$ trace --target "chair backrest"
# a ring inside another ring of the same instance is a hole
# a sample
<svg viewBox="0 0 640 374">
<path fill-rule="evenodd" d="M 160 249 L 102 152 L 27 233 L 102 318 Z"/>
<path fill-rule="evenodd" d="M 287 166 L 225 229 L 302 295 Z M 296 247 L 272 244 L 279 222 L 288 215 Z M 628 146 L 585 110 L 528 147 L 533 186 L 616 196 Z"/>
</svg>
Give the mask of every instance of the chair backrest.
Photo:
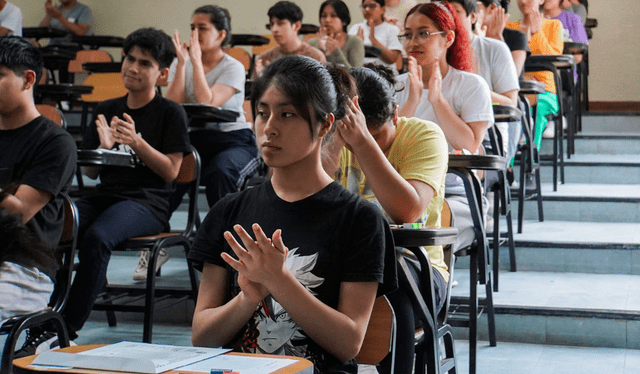
<svg viewBox="0 0 640 374">
<path fill-rule="evenodd" d="M 95 73 L 90 75 L 83 81 L 83 85 L 93 86 L 93 90 L 92 93 L 82 95 L 82 101 L 90 103 L 96 103 L 115 98 L 124 96 L 127 92 L 122 81 L 121 73 Z"/>
<path fill-rule="evenodd" d="M 201 160 L 199 154 L 193 146 L 191 148 L 191 153 L 183 157 L 182 162 L 176 182 L 182 184 L 189 184 L 188 194 L 189 200 L 187 224 L 182 234 L 186 237 L 190 237 L 193 232 L 200 226 L 200 220 L 197 203 L 198 199 L 201 169 Z"/>
<path fill-rule="evenodd" d="M 231 47 L 226 49 L 225 47 L 224 52 L 242 63 L 246 72 L 244 73 L 248 72 L 251 67 L 251 57 L 249 53 L 245 49 L 238 47 Z"/>
<path fill-rule="evenodd" d="M 51 105 L 41 104 L 36 104 L 36 108 L 40 114 L 44 116 L 49 119 L 57 125 L 63 128 L 66 128 L 66 124 L 65 119 L 63 114 L 60 110 L 55 107 Z"/>
<path fill-rule="evenodd" d="M 76 55 L 76 59 L 69 61 L 68 70 L 71 73 L 87 73 L 87 71 L 83 69 L 82 64 L 86 62 L 113 62 L 113 58 L 108 52 L 101 50 L 79 50 Z"/>
<path fill-rule="evenodd" d="M 395 316 L 390 304 L 385 296 L 380 296 L 375 301 L 372 312 L 362 346 L 356 357 L 356 361 L 360 364 L 376 365 L 382 361 L 395 347 Z"/>
<path fill-rule="evenodd" d="M 269 43 L 259 46 L 253 46 L 252 49 L 252 54 L 254 57 L 274 48 L 278 45 L 277 43 L 271 34 L 265 34 L 261 36 L 268 38 L 269 39 Z"/>
<path fill-rule="evenodd" d="M 68 296 L 73 275 L 77 241 L 79 222 L 79 215 L 77 207 L 69 197 L 65 197 L 64 202 L 64 223 L 62 235 L 56 253 L 56 257 L 59 262 L 59 268 L 56 274 L 56 284 L 54 293 L 51 302 L 53 310 L 60 312 L 66 303 Z"/>
</svg>

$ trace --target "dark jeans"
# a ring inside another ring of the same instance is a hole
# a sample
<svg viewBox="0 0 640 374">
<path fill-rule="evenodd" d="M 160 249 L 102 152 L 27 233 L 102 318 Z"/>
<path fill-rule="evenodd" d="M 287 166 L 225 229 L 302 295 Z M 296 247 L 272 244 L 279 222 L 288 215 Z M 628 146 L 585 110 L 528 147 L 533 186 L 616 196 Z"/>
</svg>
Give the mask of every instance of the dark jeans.
<svg viewBox="0 0 640 374">
<path fill-rule="evenodd" d="M 211 207 L 228 193 L 238 191 L 245 178 L 255 173 L 260 164 L 257 150 L 255 137 L 252 131 L 248 129 L 243 129 L 230 132 L 224 132 L 213 130 L 198 130 L 190 132 L 190 141 L 200 155 L 202 162 L 201 185 L 205 186 L 208 205 Z M 178 185 L 170 200 L 170 208 L 172 212 L 179 206 L 183 196 L 187 191 L 187 186 Z"/>
<path fill-rule="evenodd" d="M 420 322 L 416 320 L 413 310 L 413 306 L 410 298 L 405 291 L 409 286 L 408 282 L 404 281 L 399 277 L 400 284 L 398 289 L 386 295 L 390 303 L 395 314 L 396 322 L 396 338 L 394 374 L 409 374 L 413 373 L 414 348 L 414 338 L 416 328 L 421 326 Z M 441 274 L 437 270 L 432 269 L 436 307 L 437 314 L 440 311 L 444 304 L 446 296 L 447 284 Z M 415 260 L 405 257 L 407 263 L 412 276 L 418 285 L 420 285 L 418 277 L 420 271 L 420 264 Z M 391 373 L 391 353 L 380 363 L 379 370 L 380 373 Z M 398 266 L 398 274 L 402 271 Z"/>
<path fill-rule="evenodd" d="M 162 231 L 165 224 L 140 203 L 101 196 L 94 196 L 80 199 L 76 202 L 79 212 L 79 226 L 81 237 L 78 249 L 79 264 L 70 291 L 68 303 L 62 313 L 71 336 L 75 337 L 89 316 L 96 298 L 101 291 L 105 283 L 108 263 L 113 249 L 118 245 L 131 238 L 139 236 L 152 235 Z"/>
</svg>

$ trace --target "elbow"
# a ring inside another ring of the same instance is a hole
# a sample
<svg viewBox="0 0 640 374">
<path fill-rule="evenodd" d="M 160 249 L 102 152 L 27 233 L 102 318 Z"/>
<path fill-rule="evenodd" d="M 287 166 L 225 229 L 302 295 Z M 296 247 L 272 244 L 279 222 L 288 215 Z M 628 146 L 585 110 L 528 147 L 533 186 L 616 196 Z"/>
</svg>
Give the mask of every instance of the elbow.
<svg viewBox="0 0 640 374">
<path fill-rule="evenodd" d="M 341 352 L 336 353 L 336 358 L 342 362 L 346 362 L 353 359 L 357 356 L 361 349 L 363 343 L 364 337 L 360 337 L 357 339 L 352 339 L 352 341 L 346 343 L 342 348 Z"/>
</svg>

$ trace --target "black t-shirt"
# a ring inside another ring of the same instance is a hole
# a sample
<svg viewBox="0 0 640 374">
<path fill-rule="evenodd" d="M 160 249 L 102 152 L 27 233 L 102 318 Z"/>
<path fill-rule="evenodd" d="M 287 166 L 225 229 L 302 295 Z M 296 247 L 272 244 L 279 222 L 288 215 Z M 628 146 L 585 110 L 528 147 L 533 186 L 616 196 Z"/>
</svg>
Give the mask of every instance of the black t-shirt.
<svg viewBox="0 0 640 374">
<path fill-rule="evenodd" d="M 40 256 L 26 256 L 20 253 L 5 253 L 0 247 L 1 260 L 13 262 L 25 266 L 34 266 L 55 280 L 56 265 L 54 251 L 61 237 L 64 221 L 64 196 L 68 193 L 76 167 L 77 152 L 74 140 L 67 132 L 43 116 L 40 116 L 22 127 L 10 130 L 0 130 L 0 189 L 12 183 L 26 185 L 50 193 L 52 198 L 26 225 L 44 241 L 46 249 Z"/>
<path fill-rule="evenodd" d="M 269 238 L 278 229 L 282 229 L 283 242 L 289 249 L 286 265 L 303 285 L 319 299 L 332 308 L 337 309 L 341 282 L 379 282 L 378 295 L 387 293 L 397 288 L 397 282 L 393 240 L 391 232 L 381 212 L 378 208 L 334 182 L 312 196 L 293 203 L 284 201 L 277 196 L 269 181 L 254 188 L 228 195 L 217 203 L 208 214 L 199 230 L 193 247 L 187 257 L 201 268 L 205 262 L 227 268 L 229 273 L 230 299 L 238 294 L 240 289 L 237 283 L 237 272 L 226 264 L 220 257 L 222 250 L 236 257 L 223 236 L 224 231 L 232 231 L 232 225 L 240 224 L 252 235 L 251 224 L 258 223 Z M 292 355 L 307 358 L 314 362 L 315 373 L 358 372 L 355 359 L 343 364 L 311 340 L 295 323 L 272 297 L 268 296 L 262 303 L 246 326 L 229 345 L 236 350 L 249 352 Z"/>
<path fill-rule="evenodd" d="M 188 120 L 186 113 L 181 105 L 156 95 L 154 99 L 142 108 L 134 109 L 128 108 L 126 102 L 127 96 L 102 102 L 95 109 L 93 119 L 85 134 L 83 144 L 83 149 L 95 149 L 99 146 L 100 142 L 95 123 L 98 114 L 103 114 L 109 124 L 113 115 L 124 120 L 123 112 L 129 114 L 134 120 L 136 130 L 149 145 L 164 154 L 182 152 L 186 154 L 190 152 L 190 145 L 187 132 Z M 168 199 L 175 186 L 175 182 L 165 182 L 160 176 L 144 165 L 136 165 L 135 168 L 114 167 L 104 166 L 100 173 L 100 183 L 97 189 L 97 194 L 112 196 L 138 202 L 146 207 L 163 222 L 167 222 L 169 218 L 169 208 Z M 112 149 L 131 153 L 135 153 L 130 147 L 116 143 Z"/>
<path fill-rule="evenodd" d="M 503 32 L 503 37 L 511 52 L 512 51 L 523 50 L 527 52 L 527 55 L 531 54 L 531 52 L 526 36 L 522 31 L 509 28 L 505 28 Z"/>
</svg>

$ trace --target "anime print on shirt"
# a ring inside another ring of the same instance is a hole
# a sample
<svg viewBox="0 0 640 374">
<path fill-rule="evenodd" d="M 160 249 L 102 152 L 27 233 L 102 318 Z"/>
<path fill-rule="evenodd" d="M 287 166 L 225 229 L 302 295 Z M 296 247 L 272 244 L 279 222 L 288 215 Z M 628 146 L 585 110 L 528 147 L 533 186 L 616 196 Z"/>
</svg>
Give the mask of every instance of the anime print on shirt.
<svg viewBox="0 0 640 374">
<path fill-rule="evenodd" d="M 309 339 L 277 301 L 269 295 L 260 304 L 254 315 L 249 321 L 245 332 L 236 348 L 253 353 L 278 354 L 297 356 L 306 356 Z M 285 264 L 299 282 L 315 296 L 314 289 L 323 283 L 325 279 L 315 276 L 312 272 L 316 265 L 318 253 L 308 256 L 303 256 L 296 253 L 299 248 L 294 248 L 288 252 Z M 236 278 L 234 282 L 234 290 L 231 296 L 236 296 L 240 291 Z"/>
</svg>

